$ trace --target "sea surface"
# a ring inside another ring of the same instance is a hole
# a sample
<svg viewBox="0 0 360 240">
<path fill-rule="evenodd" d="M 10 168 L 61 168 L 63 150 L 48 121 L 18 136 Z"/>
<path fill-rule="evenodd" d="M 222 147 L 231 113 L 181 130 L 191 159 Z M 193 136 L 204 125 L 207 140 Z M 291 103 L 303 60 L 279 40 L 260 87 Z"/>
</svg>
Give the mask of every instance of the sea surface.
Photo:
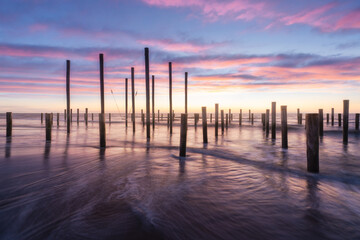
<svg viewBox="0 0 360 240">
<path fill-rule="evenodd" d="M 222 136 L 220 128 L 218 139 L 214 135 L 214 119 L 208 126 L 209 144 L 203 145 L 201 120 L 195 129 L 193 117 L 189 119 L 186 158 L 179 158 L 180 129 L 177 115 L 171 136 L 165 118 L 152 128 L 150 141 L 146 141 L 146 130 L 138 116 L 134 134 L 130 120 L 126 129 L 123 115 L 113 113 L 111 123 L 106 122 L 107 146 L 105 150 L 99 148 L 99 131 L 97 117 L 85 126 L 82 116 L 78 125 L 74 113 L 70 134 L 66 135 L 66 124 L 61 113 L 58 127 L 55 114 L 51 143 L 45 142 L 45 123 L 41 124 L 39 114 L 19 114 L 13 113 L 13 135 L 10 139 L 5 136 L 6 123 L 4 114 L 0 114 L 0 239 L 201 239 L 360 239 L 360 132 L 354 130 L 354 115 L 350 116 L 348 145 L 342 144 L 342 128 L 338 126 L 337 115 L 334 126 L 324 123 L 324 135 L 320 140 L 320 174 L 314 174 L 306 172 L 306 139 L 304 125 L 297 125 L 295 114 L 289 114 L 289 147 L 286 151 L 281 148 L 281 136 L 279 116 L 276 141 L 271 139 L 271 134 L 267 137 L 262 128 L 259 114 L 255 114 L 255 123 L 251 126 L 245 114 L 241 128 L 236 117 Z"/>
</svg>

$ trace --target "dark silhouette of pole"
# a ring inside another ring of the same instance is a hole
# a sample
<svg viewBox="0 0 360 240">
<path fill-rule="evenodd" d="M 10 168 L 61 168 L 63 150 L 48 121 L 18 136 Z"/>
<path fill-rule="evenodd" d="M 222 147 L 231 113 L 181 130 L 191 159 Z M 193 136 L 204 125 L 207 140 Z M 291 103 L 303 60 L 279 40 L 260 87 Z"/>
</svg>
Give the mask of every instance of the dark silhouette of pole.
<svg viewBox="0 0 360 240">
<path fill-rule="evenodd" d="M 266 109 L 266 113 L 265 120 L 266 124 L 265 122 L 266 126 L 266 137 L 268 137 L 269 133 L 269 125 L 270 111 L 269 109 Z"/>
<path fill-rule="evenodd" d="M 338 116 L 338 126 L 341 127 L 341 121 L 342 121 L 341 117 L 341 113 L 339 113 Z"/>
<path fill-rule="evenodd" d="M 67 134 L 70 134 L 70 125 L 71 121 L 70 114 L 70 60 L 66 60 L 66 88 L 67 106 L 66 112 L 67 114 L 66 118 L 67 122 Z"/>
<path fill-rule="evenodd" d="M 323 134 L 323 109 L 319 109 L 319 136 L 321 136 L 322 138 Z"/>
<path fill-rule="evenodd" d="M 67 116 L 66 112 L 67 113 L 66 109 L 64 109 L 64 110 L 64 120 L 66 123 Z"/>
<path fill-rule="evenodd" d="M 61 114 L 57 113 L 57 127 L 59 127 L 59 121 L 60 115 Z"/>
<path fill-rule="evenodd" d="M 149 141 L 150 137 L 150 82 L 149 63 L 149 49 L 147 48 L 145 48 L 145 72 L 146 90 L 146 128 L 147 138 Z"/>
<path fill-rule="evenodd" d="M 43 113 L 41 113 L 41 124 L 43 124 Z"/>
<path fill-rule="evenodd" d="M 219 136 L 218 135 L 218 131 L 219 117 L 219 104 L 215 104 L 215 137 Z"/>
<path fill-rule="evenodd" d="M 329 112 L 328 114 L 327 112 L 326 117 L 327 124 L 329 124 Z"/>
<path fill-rule="evenodd" d="M 12 135 L 12 112 L 7 112 L 6 115 L 6 137 L 11 137 Z"/>
<path fill-rule="evenodd" d="M 181 122 L 180 145 L 180 157 L 186 157 L 186 147 L 187 129 L 187 114 L 181 114 Z"/>
<path fill-rule="evenodd" d="M 187 99 L 188 95 L 187 97 L 188 82 L 188 72 L 185 72 L 185 114 L 189 113 L 188 112 L 187 105 Z"/>
<path fill-rule="evenodd" d="M 85 125 L 87 128 L 88 124 L 88 108 L 85 108 Z M 92 117 L 93 119 L 93 114 Z"/>
<path fill-rule="evenodd" d="M 282 139 L 282 148 L 288 149 L 288 135 L 287 118 L 287 106 L 281 106 L 281 121 Z"/>
<path fill-rule="evenodd" d="M 172 109 L 172 64 L 173 63 L 169 62 L 169 108 L 170 106 L 169 113 L 170 117 L 169 121 L 170 127 L 170 134 L 172 134 L 172 117 L 173 119 L 172 114 L 173 110 Z"/>
<path fill-rule="evenodd" d="M 349 114 L 349 100 L 343 100 L 343 143 L 346 144 L 348 143 L 348 130 Z"/>
<path fill-rule="evenodd" d="M 355 119 L 355 130 L 359 130 L 359 126 L 360 114 L 358 114 L 360 113 L 356 114 Z"/>
<path fill-rule="evenodd" d="M 272 139 L 276 139 L 276 102 L 272 102 L 272 110 L 271 108 L 272 120 L 271 122 L 272 126 Z"/>
<path fill-rule="evenodd" d="M 133 133 L 135 133 L 135 88 L 134 83 L 135 79 L 134 72 L 134 67 L 132 67 L 131 70 L 131 79 L 132 95 L 132 121 L 133 129 Z"/>
<path fill-rule="evenodd" d="M 239 118 L 239 126 L 243 125 L 242 124 L 242 109 L 240 109 Z"/>
<path fill-rule="evenodd" d="M 155 127 L 155 78 L 153 74 L 152 76 L 152 126 L 154 130 Z"/>
<path fill-rule="evenodd" d="M 128 78 L 125 78 L 125 124 L 127 128 L 128 125 Z"/>
<path fill-rule="evenodd" d="M 222 136 L 224 133 L 224 110 L 221 110 L 221 126 Z"/>
<path fill-rule="evenodd" d="M 105 113 L 104 94 L 104 58 L 102 52 L 100 55 L 99 53 L 100 71 L 100 86 L 101 104 L 101 112 L 99 115 L 99 120 L 100 138 L 100 147 L 106 147 L 106 141 L 105 122 Z"/>
<path fill-rule="evenodd" d="M 300 124 L 300 110 L 301 109 L 297 108 L 297 123 Z"/>
<path fill-rule="evenodd" d="M 309 172 L 318 173 L 319 171 L 319 119 L 318 114 L 306 114 L 306 134 L 307 156 L 307 169 Z"/>
<path fill-rule="evenodd" d="M 46 141 L 49 142 L 51 141 L 51 129 L 52 131 L 51 127 L 52 129 L 51 122 L 51 115 L 48 113 L 45 114 L 46 130 Z"/>
<path fill-rule="evenodd" d="M 331 108 L 331 126 L 334 126 L 334 108 Z"/>
<path fill-rule="evenodd" d="M 77 125 L 79 125 L 79 108 L 77 108 Z"/>
<path fill-rule="evenodd" d="M 208 143 L 207 128 L 207 120 L 206 107 L 202 107 L 202 117 L 203 133 L 203 143 Z"/>
</svg>

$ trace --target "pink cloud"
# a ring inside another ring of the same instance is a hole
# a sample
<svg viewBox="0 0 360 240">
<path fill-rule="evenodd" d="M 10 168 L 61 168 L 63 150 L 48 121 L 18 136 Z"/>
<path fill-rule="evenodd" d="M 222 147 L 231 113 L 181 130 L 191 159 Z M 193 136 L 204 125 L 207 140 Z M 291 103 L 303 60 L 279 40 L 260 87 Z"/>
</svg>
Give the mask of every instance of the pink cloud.
<svg viewBox="0 0 360 240">
<path fill-rule="evenodd" d="M 346 15 L 341 18 L 336 24 L 334 28 L 335 30 L 342 29 L 360 29 L 360 9 L 359 9 L 352 11 Z"/>
</svg>

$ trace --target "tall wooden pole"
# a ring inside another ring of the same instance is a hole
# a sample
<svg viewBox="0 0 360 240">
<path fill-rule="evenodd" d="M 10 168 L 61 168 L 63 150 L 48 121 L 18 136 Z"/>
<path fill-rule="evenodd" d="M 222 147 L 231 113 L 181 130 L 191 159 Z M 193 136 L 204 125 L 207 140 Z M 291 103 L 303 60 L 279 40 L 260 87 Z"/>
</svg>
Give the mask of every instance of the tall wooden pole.
<svg viewBox="0 0 360 240">
<path fill-rule="evenodd" d="M 152 126 L 154 130 L 155 127 L 155 77 L 156 76 L 152 75 Z"/>
<path fill-rule="evenodd" d="M 322 138 L 323 134 L 323 109 L 319 109 L 319 134 Z"/>
<path fill-rule="evenodd" d="M 85 125 L 87 128 L 88 124 L 88 108 L 85 108 Z M 92 117 L 93 119 L 93 114 Z"/>
<path fill-rule="evenodd" d="M 104 94 L 104 58 L 102 52 L 100 55 L 99 53 L 100 71 L 100 85 L 101 105 L 101 114 L 99 114 L 99 121 L 100 139 L 100 147 L 106 147 L 106 139 L 105 120 L 105 113 Z"/>
<path fill-rule="evenodd" d="M 266 136 L 270 135 L 269 134 L 269 125 L 270 111 L 269 109 L 266 109 L 265 122 L 266 132 Z"/>
<path fill-rule="evenodd" d="M 172 106 L 172 64 L 173 63 L 169 62 L 169 108 L 170 106 L 169 113 L 170 117 L 169 121 L 170 127 L 170 134 L 172 134 L 172 117 L 173 119 L 172 114 L 173 113 Z"/>
<path fill-rule="evenodd" d="M 224 110 L 221 110 L 221 126 L 222 136 L 224 133 Z"/>
<path fill-rule="evenodd" d="M 331 126 L 334 126 L 334 108 L 331 108 Z"/>
<path fill-rule="evenodd" d="M 219 104 L 215 104 L 215 137 L 219 136 L 218 135 L 218 127 L 219 121 L 218 123 L 219 119 Z"/>
<path fill-rule="evenodd" d="M 349 114 L 349 100 L 344 100 L 343 103 L 343 143 L 346 144 L 348 143 L 348 130 Z"/>
<path fill-rule="evenodd" d="M 271 108 L 272 120 L 271 122 L 272 126 L 272 139 L 276 139 L 276 102 L 272 102 L 272 110 Z"/>
<path fill-rule="evenodd" d="M 145 48 L 145 72 L 146 90 L 146 128 L 147 138 L 149 141 L 150 137 L 150 82 L 149 63 L 149 49 L 147 48 Z"/>
<path fill-rule="evenodd" d="M 242 109 L 240 109 L 239 120 L 239 126 L 243 125 L 242 124 Z"/>
<path fill-rule="evenodd" d="M 187 101 L 188 95 L 187 97 L 188 82 L 188 72 L 185 72 L 185 114 L 189 113 L 188 112 L 187 105 Z"/>
<path fill-rule="evenodd" d="M 66 118 L 67 122 L 67 134 L 70 134 L 70 127 L 71 123 L 70 112 L 70 60 L 66 60 L 66 89 L 67 105 L 66 114 L 67 114 Z"/>
<path fill-rule="evenodd" d="M 6 126 L 7 124 L 6 133 L 6 137 L 11 137 L 12 135 L 12 112 L 7 112 L 6 115 Z"/>
<path fill-rule="evenodd" d="M 79 125 L 79 108 L 77 108 L 77 125 Z"/>
<path fill-rule="evenodd" d="M 133 133 L 135 133 L 135 88 L 134 83 L 135 79 L 134 72 L 134 67 L 132 67 L 131 70 L 131 79 L 132 95 L 132 121 L 133 129 Z"/>
<path fill-rule="evenodd" d="M 206 107 L 202 107 L 202 117 L 203 133 L 203 143 L 208 143 L 207 128 L 207 118 Z"/>
<path fill-rule="evenodd" d="M 125 78 L 125 125 L 127 129 L 128 123 L 128 78 Z"/>
<path fill-rule="evenodd" d="M 287 106 L 281 106 L 281 121 L 282 139 L 282 148 L 288 148 L 288 136 L 287 119 Z"/>
</svg>

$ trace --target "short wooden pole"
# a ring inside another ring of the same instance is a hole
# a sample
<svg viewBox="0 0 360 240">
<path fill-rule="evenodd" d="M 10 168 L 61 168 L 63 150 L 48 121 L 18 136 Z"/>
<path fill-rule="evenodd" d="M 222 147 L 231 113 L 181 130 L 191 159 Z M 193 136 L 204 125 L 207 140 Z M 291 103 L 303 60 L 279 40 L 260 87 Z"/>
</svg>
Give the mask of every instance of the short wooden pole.
<svg viewBox="0 0 360 240">
<path fill-rule="evenodd" d="M 208 143 L 207 128 L 207 118 L 206 107 L 202 107 L 202 117 L 203 133 L 203 143 Z"/>
<path fill-rule="evenodd" d="M 65 108 L 64 110 L 64 119 L 65 123 L 66 121 L 67 113 L 66 115 L 67 112 Z"/>
<path fill-rule="evenodd" d="M 343 143 L 346 144 L 348 143 L 348 130 L 349 114 L 349 100 L 343 100 Z"/>
<path fill-rule="evenodd" d="M 223 135 L 224 133 L 224 110 L 221 110 L 221 129 Z"/>
<path fill-rule="evenodd" d="M 100 147 L 104 148 L 105 146 L 106 148 L 106 139 L 105 122 L 105 115 L 104 113 L 100 113 L 99 116 L 99 123 L 100 139 Z"/>
<path fill-rule="evenodd" d="M 77 108 L 77 125 L 79 125 L 79 108 Z"/>
<path fill-rule="evenodd" d="M 322 137 L 323 135 L 323 109 L 319 109 L 319 136 Z"/>
<path fill-rule="evenodd" d="M 266 123 L 266 136 L 270 135 L 269 134 L 269 125 L 270 111 L 269 109 L 266 109 L 266 115 L 265 119 Z"/>
<path fill-rule="evenodd" d="M 254 125 L 254 113 L 252 113 L 251 120 L 251 125 Z"/>
<path fill-rule="evenodd" d="M 272 107 L 271 112 L 272 118 L 271 122 L 272 130 L 271 134 L 272 132 L 272 139 L 276 139 L 276 102 L 272 102 Z"/>
<path fill-rule="evenodd" d="M 46 141 L 49 142 L 51 141 L 51 129 L 52 131 L 51 122 L 51 115 L 48 113 L 45 114 L 46 128 Z"/>
<path fill-rule="evenodd" d="M 187 114 L 181 114 L 181 122 L 180 145 L 180 157 L 186 157 L 186 147 L 187 129 Z"/>
<path fill-rule="evenodd" d="M 328 119 L 326 121 L 328 125 L 329 123 L 329 113 L 327 113 L 326 115 L 326 119 Z"/>
<path fill-rule="evenodd" d="M 229 126 L 231 123 L 231 117 L 232 113 L 231 115 L 231 109 L 229 109 L 228 117 L 229 119 L 228 120 Z"/>
<path fill-rule="evenodd" d="M 334 126 L 334 108 L 331 108 L 331 126 Z"/>
<path fill-rule="evenodd" d="M 282 141 L 282 148 L 287 149 L 288 147 L 288 135 L 287 118 L 287 106 L 281 106 L 281 123 Z"/>
<path fill-rule="evenodd" d="M 70 109 L 70 120 L 72 124 L 72 119 L 73 113 L 72 109 Z"/>
<path fill-rule="evenodd" d="M 251 120 L 251 110 L 249 108 L 249 123 Z"/>
<path fill-rule="evenodd" d="M 109 124 L 111 124 L 111 113 L 109 113 Z"/>
<path fill-rule="evenodd" d="M 359 125 L 360 115 L 358 112 L 355 117 L 355 130 L 359 130 Z"/>
<path fill-rule="evenodd" d="M 158 124 L 160 121 L 160 110 L 158 110 Z"/>
<path fill-rule="evenodd" d="M 53 126 L 53 113 L 51 113 L 50 116 L 51 122 L 51 126 Z"/>
<path fill-rule="evenodd" d="M 131 70 L 131 80 L 132 96 L 132 121 L 133 129 L 133 133 L 135 133 L 135 84 L 134 67 L 132 67 Z"/>
<path fill-rule="evenodd" d="M 167 127 L 169 127 L 170 123 L 170 115 L 171 114 L 167 113 Z"/>
<path fill-rule="evenodd" d="M 12 112 L 6 112 L 6 137 L 11 137 L 12 135 Z"/>
<path fill-rule="evenodd" d="M 300 110 L 301 109 L 297 108 L 297 123 L 300 124 Z"/>
<path fill-rule="evenodd" d="M 161 114 L 161 121 L 163 121 L 163 114 Z"/>
<path fill-rule="evenodd" d="M 212 113 L 210 113 L 210 123 L 212 123 Z"/>
<path fill-rule="evenodd" d="M 302 125 L 302 119 L 303 121 L 302 113 L 300 113 L 299 116 L 299 124 Z"/>
<path fill-rule="evenodd" d="M 125 78 L 125 125 L 127 129 L 128 126 L 128 78 Z"/>
<path fill-rule="evenodd" d="M 242 124 L 242 109 L 240 109 L 239 118 L 239 126 L 243 125 Z"/>
<path fill-rule="evenodd" d="M 218 135 L 218 131 L 219 119 L 219 104 L 215 104 L 215 137 L 219 136 Z"/>
<path fill-rule="evenodd" d="M 225 123 L 226 129 L 227 131 L 228 127 L 229 121 L 228 113 L 226 113 L 225 117 L 225 121 L 226 125 Z"/>
<path fill-rule="evenodd" d="M 262 121 L 263 131 L 265 131 L 265 115 L 267 114 L 263 113 L 262 113 L 261 117 L 262 115 Z"/>
<path fill-rule="evenodd" d="M 43 124 L 43 113 L 41 113 L 41 124 Z"/>
<path fill-rule="evenodd" d="M 88 126 L 88 108 L 85 108 L 85 126 Z M 93 113 L 92 115 L 92 122 L 93 120 Z"/>
<path fill-rule="evenodd" d="M 57 113 L 57 127 L 59 127 L 59 121 L 60 115 L 61 114 Z"/>
<path fill-rule="evenodd" d="M 338 126 L 341 127 L 342 122 L 341 113 L 339 113 L 338 116 Z"/>
<path fill-rule="evenodd" d="M 199 114 L 195 113 L 194 116 L 194 121 L 195 127 L 196 129 L 199 119 Z"/>
<path fill-rule="evenodd" d="M 92 123 L 94 121 L 94 117 L 93 113 L 91 114 L 92 118 Z"/>
<path fill-rule="evenodd" d="M 318 114 L 306 114 L 306 134 L 307 156 L 307 169 L 309 172 L 318 173 L 319 171 L 319 118 Z"/>
</svg>

